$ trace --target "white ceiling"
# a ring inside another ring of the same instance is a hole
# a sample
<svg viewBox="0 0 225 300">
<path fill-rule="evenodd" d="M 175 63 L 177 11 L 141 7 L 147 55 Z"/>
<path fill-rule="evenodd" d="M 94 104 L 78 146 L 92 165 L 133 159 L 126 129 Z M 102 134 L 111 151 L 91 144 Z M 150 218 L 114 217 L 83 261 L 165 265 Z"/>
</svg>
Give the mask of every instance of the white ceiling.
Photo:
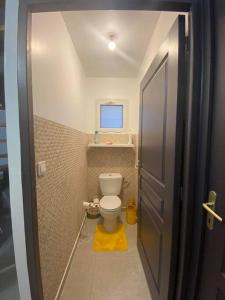
<svg viewBox="0 0 225 300">
<path fill-rule="evenodd" d="M 87 77 L 136 77 L 149 43 L 159 16 L 160 12 L 130 11 L 87 11 L 83 12 L 63 12 L 62 14 L 65 22 Z M 107 47 L 108 36 L 112 31 L 116 36 L 117 49 L 113 52 L 109 51 Z"/>
</svg>

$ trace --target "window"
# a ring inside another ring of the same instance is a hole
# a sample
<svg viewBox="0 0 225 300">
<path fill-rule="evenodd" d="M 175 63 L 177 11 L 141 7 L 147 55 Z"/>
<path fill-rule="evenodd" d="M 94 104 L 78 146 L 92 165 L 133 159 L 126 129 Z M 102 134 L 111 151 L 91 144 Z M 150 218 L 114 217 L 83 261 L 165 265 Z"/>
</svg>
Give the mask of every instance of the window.
<svg viewBox="0 0 225 300">
<path fill-rule="evenodd" d="M 103 128 L 123 128 L 123 105 L 108 105 L 102 104 L 104 105 L 100 105 L 100 127 Z"/>
<path fill-rule="evenodd" d="M 97 129 L 101 131 L 125 131 L 127 128 L 126 120 L 127 110 L 127 106 L 126 101 L 115 100 L 113 101 L 98 101 L 97 104 Z"/>
</svg>

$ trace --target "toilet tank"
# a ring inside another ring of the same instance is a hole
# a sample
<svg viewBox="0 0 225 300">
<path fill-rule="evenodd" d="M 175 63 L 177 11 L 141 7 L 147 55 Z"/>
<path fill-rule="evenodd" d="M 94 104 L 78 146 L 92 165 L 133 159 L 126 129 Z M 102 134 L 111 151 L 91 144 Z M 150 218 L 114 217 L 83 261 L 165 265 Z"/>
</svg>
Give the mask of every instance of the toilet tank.
<svg viewBox="0 0 225 300">
<path fill-rule="evenodd" d="M 122 175 L 118 173 L 103 173 L 105 174 L 100 174 L 99 179 L 99 180 L 101 191 L 104 196 L 111 195 L 119 195 L 121 190 L 122 180 Z"/>
</svg>

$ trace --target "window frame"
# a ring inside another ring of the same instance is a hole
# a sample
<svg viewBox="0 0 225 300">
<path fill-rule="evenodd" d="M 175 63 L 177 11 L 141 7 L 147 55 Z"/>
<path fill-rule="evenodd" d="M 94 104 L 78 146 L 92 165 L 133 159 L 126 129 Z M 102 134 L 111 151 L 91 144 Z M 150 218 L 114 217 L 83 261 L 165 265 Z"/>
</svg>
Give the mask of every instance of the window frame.
<svg viewBox="0 0 225 300">
<path fill-rule="evenodd" d="M 101 132 L 114 132 L 118 133 L 120 132 L 124 132 L 128 131 L 128 102 L 127 100 L 117 99 L 100 99 L 96 101 L 96 130 L 100 131 Z M 123 127 L 121 128 L 102 128 L 101 125 L 101 117 L 100 112 L 101 114 L 101 108 L 100 110 L 101 105 L 114 105 L 123 106 Z"/>
</svg>

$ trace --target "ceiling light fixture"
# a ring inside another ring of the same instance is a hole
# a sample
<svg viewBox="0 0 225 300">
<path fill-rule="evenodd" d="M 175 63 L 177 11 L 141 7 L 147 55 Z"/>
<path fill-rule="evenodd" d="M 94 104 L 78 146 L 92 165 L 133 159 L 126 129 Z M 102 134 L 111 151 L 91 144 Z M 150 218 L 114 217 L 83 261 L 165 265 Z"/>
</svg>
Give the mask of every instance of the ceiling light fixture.
<svg viewBox="0 0 225 300">
<path fill-rule="evenodd" d="M 116 45 L 114 41 L 110 41 L 108 44 L 108 46 L 109 50 L 114 51 L 116 47 Z"/>
<path fill-rule="evenodd" d="M 115 36 L 112 32 L 109 36 L 108 48 L 110 51 L 114 51 L 116 47 L 116 44 L 114 40 L 115 40 Z"/>
</svg>

